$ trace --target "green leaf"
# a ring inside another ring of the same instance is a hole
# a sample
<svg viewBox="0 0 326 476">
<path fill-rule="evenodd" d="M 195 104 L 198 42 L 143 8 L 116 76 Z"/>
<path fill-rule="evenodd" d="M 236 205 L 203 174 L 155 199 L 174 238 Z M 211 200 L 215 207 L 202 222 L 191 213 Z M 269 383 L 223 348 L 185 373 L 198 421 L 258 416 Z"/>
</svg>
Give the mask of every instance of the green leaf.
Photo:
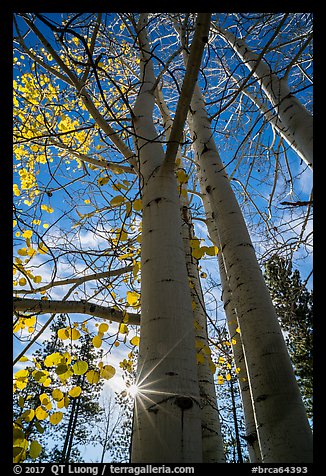
<svg viewBox="0 0 326 476">
<path fill-rule="evenodd" d="M 31 459 L 35 459 L 38 457 L 42 450 L 42 446 L 35 440 L 34 440 L 32 441 L 31 442 L 29 451 Z"/>
<path fill-rule="evenodd" d="M 85 361 L 80 361 L 82 360 L 78 361 L 72 366 L 72 369 L 75 375 L 81 375 L 85 374 L 88 369 L 88 363 Z"/>
</svg>

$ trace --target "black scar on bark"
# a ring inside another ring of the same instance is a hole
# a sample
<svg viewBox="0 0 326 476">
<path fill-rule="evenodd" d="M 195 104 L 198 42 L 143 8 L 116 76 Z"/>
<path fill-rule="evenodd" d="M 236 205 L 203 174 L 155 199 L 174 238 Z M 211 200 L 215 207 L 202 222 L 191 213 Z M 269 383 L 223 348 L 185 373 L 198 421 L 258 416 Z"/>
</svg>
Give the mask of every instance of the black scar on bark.
<svg viewBox="0 0 326 476">
<path fill-rule="evenodd" d="M 193 402 L 191 398 L 182 396 L 180 396 L 175 399 L 175 401 L 176 405 L 183 410 L 186 410 L 192 408 L 193 404 Z"/>
</svg>

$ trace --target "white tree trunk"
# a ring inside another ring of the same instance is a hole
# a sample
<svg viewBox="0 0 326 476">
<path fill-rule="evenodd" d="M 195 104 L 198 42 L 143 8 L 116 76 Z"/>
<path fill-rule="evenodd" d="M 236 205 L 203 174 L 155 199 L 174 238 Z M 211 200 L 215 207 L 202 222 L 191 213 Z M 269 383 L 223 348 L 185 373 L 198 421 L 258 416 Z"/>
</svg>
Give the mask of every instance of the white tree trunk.
<svg viewBox="0 0 326 476">
<path fill-rule="evenodd" d="M 194 308 L 195 333 L 196 341 L 199 344 L 198 351 L 203 347 L 205 351 L 201 355 L 205 358 L 204 362 L 198 362 L 198 376 L 200 396 L 201 414 L 202 427 L 203 463 L 225 463 L 224 447 L 221 432 L 217 400 L 214 381 L 214 374 L 210 366 L 211 358 L 207 352 L 209 348 L 207 328 L 207 322 L 205 304 L 200 281 L 198 266 L 198 260 L 192 256 L 189 240 L 194 239 L 194 234 L 190 211 L 188 207 L 187 201 L 184 197 L 180 200 L 183 205 L 182 209 L 183 221 L 183 236 L 187 267 L 192 301 Z"/>
<path fill-rule="evenodd" d="M 202 435 L 203 463 L 218 463 L 225 462 L 224 447 L 221 431 L 214 380 L 214 376 L 210 369 L 209 360 L 206 355 L 205 362 L 198 364 L 198 376 L 200 397 L 201 415 Z M 192 301 L 195 306 L 194 310 L 195 332 L 196 341 L 200 341 L 204 346 L 208 347 L 207 323 L 205 309 L 205 305 L 199 276 L 198 261 L 192 255 L 189 239 L 190 240 L 194 238 L 194 233 L 191 215 L 189 208 L 188 198 L 181 194 L 180 199 L 181 205 L 182 227 L 182 231 L 188 276 L 191 281 L 190 289 Z M 169 140 L 173 122 L 169 111 L 160 88 L 156 88 L 155 94 L 157 103 L 160 109 L 164 124 L 167 140 Z M 177 158 L 181 160 L 179 152 Z"/>
<path fill-rule="evenodd" d="M 146 32 L 146 16 L 142 14 L 139 26 L 139 39 L 143 53 L 142 60 L 143 83 L 134 108 L 134 125 L 140 162 L 140 169 L 143 179 L 142 265 L 141 296 L 142 311 L 140 348 L 137 381 L 139 389 L 135 404 L 134 429 L 132 440 L 132 463 L 169 463 L 202 462 L 202 446 L 199 392 L 195 351 L 195 340 L 191 299 L 181 232 L 180 202 L 174 168 L 163 166 L 164 154 L 163 149 L 158 140 L 152 118 L 154 99 L 151 89 L 155 81 Z"/>
<path fill-rule="evenodd" d="M 222 288 L 222 298 L 224 305 L 224 309 L 226 317 L 228 330 L 231 342 L 235 366 L 240 369 L 237 375 L 245 422 L 246 438 L 250 460 L 251 464 L 261 462 L 261 457 L 256 428 L 247 372 L 244 357 L 242 341 L 241 337 L 237 331 L 238 323 L 234 305 L 232 301 L 232 294 L 228 286 L 223 258 L 223 254 L 219 251 L 218 256 L 219 269 Z M 216 221 L 212 217 L 212 213 L 208 195 L 203 184 L 203 180 L 199 170 L 202 198 L 206 216 L 206 223 L 210 238 L 216 246 L 220 249 L 221 245 L 219 241 Z M 236 340 L 236 344 L 232 343 L 233 338 Z"/>
<path fill-rule="evenodd" d="M 283 130 L 283 135 L 287 141 L 293 136 L 292 147 L 300 151 L 300 156 L 304 158 L 305 163 L 312 168 L 313 162 L 313 117 L 295 96 L 291 92 L 286 78 L 280 78 L 271 70 L 269 66 L 264 60 L 260 59 L 256 53 L 252 52 L 243 40 L 234 36 L 230 31 L 216 27 L 217 32 L 227 41 L 250 71 L 254 71 L 254 76 L 258 79 L 261 86 L 276 112 L 281 122 L 278 126 Z"/>
<path fill-rule="evenodd" d="M 201 169 L 205 189 L 209 197 L 212 211 L 212 217 L 217 223 L 218 238 L 225 268 L 226 277 L 242 338 L 246 367 L 249 380 L 258 437 L 263 463 L 303 463 L 312 461 L 312 436 L 303 404 L 287 350 L 274 308 L 255 255 L 254 249 L 240 209 L 215 145 L 209 121 L 200 90 L 196 87 L 191 105 L 190 124 L 193 133 L 195 154 Z"/>
</svg>

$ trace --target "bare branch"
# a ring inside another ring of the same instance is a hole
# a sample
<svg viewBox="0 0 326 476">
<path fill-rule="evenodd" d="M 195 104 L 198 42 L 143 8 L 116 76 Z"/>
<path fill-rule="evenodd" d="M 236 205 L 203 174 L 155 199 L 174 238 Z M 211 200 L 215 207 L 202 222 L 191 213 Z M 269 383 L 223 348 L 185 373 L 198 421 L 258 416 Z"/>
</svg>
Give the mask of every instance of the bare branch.
<svg viewBox="0 0 326 476">
<path fill-rule="evenodd" d="M 85 314 L 120 323 L 125 322 L 127 317 L 128 319 L 127 323 L 133 325 L 140 325 L 140 315 L 138 314 L 126 312 L 109 307 L 107 307 L 84 301 L 68 301 L 21 298 L 13 297 L 13 307 L 14 311 L 27 312 L 38 314 L 57 313 L 65 313 L 69 314 L 72 313 Z"/>
<path fill-rule="evenodd" d="M 165 159 L 166 163 L 174 163 L 184 128 L 184 124 L 186 119 L 200 67 L 203 53 L 205 45 L 208 41 L 211 13 L 198 13 L 196 28 L 191 46 L 185 75 L 181 91 L 178 102 L 176 111 L 172 128 L 167 146 Z"/>
<path fill-rule="evenodd" d="M 118 276 L 125 273 L 132 271 L 133 266 L 128 266 L 126 267 L 110 271 L 84 276 L 77 278 L 71 278 L 58 281 L 54 281 L 49 283 L 48 284 L 36 289 L 28 290 L 23 289 L 16 291 L 19 293 L 29 294 L 33 294 L 37 292 L 42 292 L 47 290 L 56 286 L 63 286 L 69 284 L 75 284 L 75 287 L 88 281 L 93 280 L 97 280 L 114 276 Z"/>
</svg>

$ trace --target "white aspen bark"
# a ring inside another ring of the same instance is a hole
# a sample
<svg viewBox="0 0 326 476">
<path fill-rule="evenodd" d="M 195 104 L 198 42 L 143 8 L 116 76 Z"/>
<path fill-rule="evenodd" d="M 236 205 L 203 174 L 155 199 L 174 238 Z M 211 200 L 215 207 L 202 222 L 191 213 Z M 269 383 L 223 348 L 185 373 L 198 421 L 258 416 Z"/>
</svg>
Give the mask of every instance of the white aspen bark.
<svg viewBox="0 0 326 476">
<path fill-rule="evenodd" d="M 132 462 L 171 463 L 202 462 L 201 427 L 193 318 L 190 293 L 181 232 L 180 202 L 174 168 L 161 166 L 164 162 L 164 151 L 158 140 L 152 118 L 154 99 L 151 89 L 155 80 L 146 30 L 146 15 L 141 14 L 139 25 L 139 41 L 142 51 L 142 65 L 143 81 L 134 109 L 134 125 L 137 141 L 143 185 L 142 260 L 141 301 L 142 307 L 141 334 L 137 381 L 139 390 L 135 403 L 134 428 L 132 440 Z"/>
<path fill-rule="evenodd" d="M 232 294 L 228 286 L 223 258 L 223 255 L 220 251 L 217 256 L 222 287 L 222 299 L 224 306 L 228 330 L 231 342 L 235 366 L 241 369 L 237 375 L 244 415 L 246 436 L 245 434 L 249 454 L 250 462 L 255 463 L 261 462 L 261 457 L 254 415 L 248 378 L 244 357 L 242 341 L 241 336 L 236 331 L 238 324 L 237 318 L 232 300 Z M 200 183 L 206 218 L 206 223 L 210 238 L 220 250 L 221 246 L 219 240 L 216 221 L 212 217 L 212 213 L 208 195 L 203 186 L 203 180 L 199 169 Z M 236 339 L 236 344 L 232 344 L 232 339 Z"/>
<path fill-rule="evenodd" d="M 17 312 L 27 312 L 31 314 L 63 313 L 71 314 L 76 313 L 89 315 L 120 323 L 124 322 L 126 316 L 125 312 L 109 307 L 107 307 L 84 301 L 70 301 L 48 300 L 23 298 L 13 297 L 13 310 Z M 140 316 L 134 313 L 128 312 L 128 324 L 133 325 L 140 325 Z"/>
<path fill-rule="evenodd" d="M 217 400 L 214 381 L 214 375 L 210 365 L 211 357 L 205 352 L 203 352 L 204 362 L 198 362 L 198 377 L 200 396 L 202 431 L 203 459 L 202 463 L 225 463 L 224 447 L 220 424 Z M 198 266 L 198 260 L 192 256 L 189 240 L 195 237 L 191 217 L 186 198 L 181 199 L 182 206 L 183 224 L 183 236 L 188 276 L 191 282 L 190 290 L 194 309 L 195 333 L 196 343 L 200 344 L 199 350 L 202 346 L 207 351 L 209 349 L 207 327 L 207 322 L 204 298 L 200 281 Z"/>
<path fill-rule="evenodd" d="M 246 89 L 244 89 L 243 92 L 246 96 L 250 98 L 253 103 L 254 103 L 264 116 L 271 125 L 293 150 L 304 162 L 307 162 L 305 156 L 303 152 L 297 143 L 290 129 L 286 128 L 283 124 L 279 117 L 276 115 L 264 104 L 254 95 Z"/>
<path fill-rule="evenodd" d="M 261 457 L 252 403 L 248 376 L 244 356 L 242 341 L 240 335 L 236 331 L 238 325 L 237 316 L 232 305 L 232 295 L 228 287 L 226 277 L 222 255 L 218 257 L 219 261 L 219 265 L 221 281 L 223 290 L 223 298 L 224 308 L 227 319 L 227 325 L 232 347 L 234 360 L 236 367 L 240 369 L 239 373 L 237 374 L 243 411 L 244 412 L 245 430 L 245 439 L 247 443 L 249 458 L 251 463 L 257 463 L 261 462 Z M 234 339 L 236 343 L 232 343 Z"/>
<path fill-rule="evenodd" d="M 200 90 L 196 86 L 191 105 L 191 117 L 189 121 L 193 134 L 195 154 L 202 173 L 205 189 L 209 197 L 212 211 L 212 218 L 217 222 L 218 238 L 225 268 L 226 277 L 241 334 L 261 454 L 263 463 L 306 463 L 312 461 L 312 436 L 304 407 L 284 340 L 271 299 L 264 281 L 246 225 L 215 145 L 209 121 Z"/>
<path fill-rule="evenodd" d="M 218 409 L 213 373 L 211 371 L 208 358 L 205 354 L 205 362 L 198 364 L 198 377 L 200 397 L 202 436 L 203 463 L 220 463 L 225 462 L 224 447 L 220 425 Z M 194 238 L 193 226 L 189 207 L 188 198 L 181 194 L 180 198 L 182 215 L 182 231 L 188 276 L 191 280 L 191 285 L 190 289 L 192 301 L 195 306 L 194 312 L 195 330 L 195 336 L 196 340 L 201 341 L 204 346 L 208 347 L 207 321 L 205 311 L 205 305 L 199 276 L 198 265 L 198 261 L 192 255 L 189 240 Z M 163 119 L 168 141 L 173 122 L 169 110 L 164 99 L 161 88 L 156 88 L 155 95 Z M 176 156 L 180 160 L 180 153 Z"/>
<path fill-rule="evenodd" d="M 312 168 L 313 164 L 313 117 L 295 96 L 291 92 L 288 83 L 287 78 L 280 78 L 275 74 L 264 60 L 259 60 L 258 55 L 250 50 L 243 40 L 234 36 L 230 31 L 215 26 L 217 32 L 227 41 L 250 71 L 254 71 L 254 76 L 258 79 L 261 86 L 274 108 L 283 125 L 282 128 L 284 136 L 289 132 L 290 136 L 292 135 L 294 140 L 290 145 L 300 150 L 306 164 Z"/>
</svg>

